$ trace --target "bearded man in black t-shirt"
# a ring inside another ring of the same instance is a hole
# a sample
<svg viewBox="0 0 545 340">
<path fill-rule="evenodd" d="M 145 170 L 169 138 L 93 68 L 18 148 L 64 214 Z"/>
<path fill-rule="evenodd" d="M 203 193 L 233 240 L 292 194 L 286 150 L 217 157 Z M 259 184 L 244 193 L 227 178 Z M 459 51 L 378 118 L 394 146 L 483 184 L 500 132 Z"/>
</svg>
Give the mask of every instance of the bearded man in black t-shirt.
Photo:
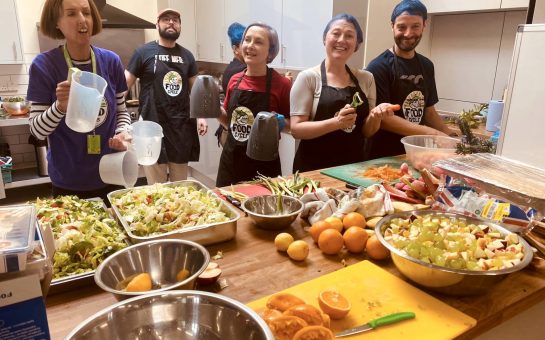
<svg viewBox="0 0 545 340">
<path fill-rule="evenodd" d="M 367 158 L 372 159 L 389 156 L 404 154 L 405 150 L 400 140 L 403 136 L 414 135 L 451 135 L 455 133 L 447 127 L 436 111 L 434 105 L 438 102 L 433 63 L 427 58 L 419 54 L 415 50 L 421 39 L 426 26 L 427 9 L 419 0 L 404 0 L 394 7 L 391 17 L 391 22 L 395 45 L 370 62 L 367 69 L 374 75 L 377 93 L 377 103 L 385 102 L 400 105 L 400 110 L 395 112 L 395 115 L 382 121 L 381 128 L 372 138 L 366 147 Z"/>
</svg>

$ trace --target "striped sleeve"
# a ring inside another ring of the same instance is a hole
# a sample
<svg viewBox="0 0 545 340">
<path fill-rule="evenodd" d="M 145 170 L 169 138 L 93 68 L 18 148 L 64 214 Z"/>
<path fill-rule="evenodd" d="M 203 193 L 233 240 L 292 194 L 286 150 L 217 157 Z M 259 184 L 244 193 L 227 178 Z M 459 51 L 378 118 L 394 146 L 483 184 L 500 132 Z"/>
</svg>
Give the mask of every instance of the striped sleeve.
<svg viewBox="0 0 545 340">
<path fill-rule="evenodd" d="M 130 114 L 128 113 L 125 102 L 125 98 L 124 93 L 116 93 L 116 98 L 117 122 L 115 132 L 116 134 L 126 130 L 129 125 L 130 127 L 131 121 Z"/>
<path fill-rule="evenodd" d="M 33 136 L 40 140 L 46 139 L 56 128 L 59 124 L 65 113 L 61 111 L 57 108 L 57 104 L 55 101 L 52 105 L 41 103 L 32 103 L 31 106 L 30 117 L 29 119 L 30 131 Z"/>
</svg>

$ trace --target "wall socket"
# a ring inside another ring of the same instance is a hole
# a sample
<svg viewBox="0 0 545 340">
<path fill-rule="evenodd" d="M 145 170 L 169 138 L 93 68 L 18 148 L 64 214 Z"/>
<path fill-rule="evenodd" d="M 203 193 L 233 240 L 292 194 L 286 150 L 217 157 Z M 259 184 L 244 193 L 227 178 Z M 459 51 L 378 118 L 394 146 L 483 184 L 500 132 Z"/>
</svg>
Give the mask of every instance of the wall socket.
<svg viewBox="0 0 545 340">
<path fill-rule="evenodd" d="M 0 92 L 9 92 L 11 91 L 10 87 L 8 83 L 0 83 Z"/>
</svg>

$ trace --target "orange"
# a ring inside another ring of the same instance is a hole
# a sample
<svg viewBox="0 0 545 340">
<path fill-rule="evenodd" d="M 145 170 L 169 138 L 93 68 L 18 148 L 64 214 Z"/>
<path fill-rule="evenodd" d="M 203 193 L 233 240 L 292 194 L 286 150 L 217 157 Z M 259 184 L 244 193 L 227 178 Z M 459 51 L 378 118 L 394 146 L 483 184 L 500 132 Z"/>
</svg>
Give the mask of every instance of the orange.
<svg viewBox="0 0 545 340">
<path fill-rule="evenodd" d="M 323 326 L 307 326 L 298 331 L 293 337 L 293 340 L 333 340 L 335 337 L 331 330 Z"/>
<path fill-rule="evenodd" d="M 151 277 L 149 273 L 142 273 L 137 275 L 130 281 L 126 287 L 126 291 L 129 292 L 139 292 L 148 291 L 152 289 L 152 282 Z"/>
<path fill-rule="evenodd" d="M 292 307 L 301 304 L 305 304 L 305 301 L 296 296 L 292 294 L 286 293 L 279 293 L 270 297 L 267 302 L 266 305 L 267 308 L 278 310 L 283 312 Z"/>
<path fill-rule="evenodd" d="M 326 254 L 331 255 L 337 254 L 342 248 L 344 244 L 343 238 L 340 232 L 334 229 L 325 229 L 319 236 L 318 241 L 318 245 L 321 251 Z"/>
<path fill-rule="evenodd" d="M 276 339 L 281 340 L 287 340 L 292 339 L 297 332 L 307 326 L 307 323 L 303 320 L 295 316 L 286 316 L 282 316 L 276 317 L 265 320 L 269 327 L 273 333 Z"/>
<path fill-rule="evenodd" d="M 365 220 L 364 216 L 359 213 L 355 212 L 351 212 L 344 216 L 343 221 L 343 225 L 345 229 L 347 229 L 353 226 L 362 227 L 360 228 L 365 228 L 366 224 L 366 220 Z"/>
<path fill-rule="evenodd" d="M 344 318 L 349 312 L 351 308 L 351 303 L 343 296 L 339 292 L 332 290 L 325 290 L 320 292 L 318 299 L 319 305 L 323 312 L 331 317 L 331 318 L 336 320 Z"/>
<path fill-rule="evenodd" d="M 325 221 L 319 221 L 315 223 L 314 223 L 309 230 L 309 232 L 313 238 L 314 242 L 318 242 L 319 235 L 324 231 L 324 230 L 333 228 L 333 226 L 329 223 Z"/>
<path fill-rule="evenodd" d="M 341 219 L 342 218 L 331 216 L 329 217 L 327 217 L 324 221 L 328 223 L 335 229 L 342 233 L 343 229 L 343 223 Z"/>
<path fill-rule="evenodd" d="M 261 317 L 261 318 L 265 320 L 270 319 L 276 317 L 282 316 L 282 312 L 279 312 L 281 311 L 274 309 L 266 308 L 258 313 Z"/>
<path fill-rule="evenodd" d="M 350 252 L 355 253 L 360 253 L 365 249 L 368 238 L 367 232 L 363 229 L 359 227 L 354 226 L 349 228 L 344 232 L 343 237 L 345 246 Z"/>
<path fill-rule="evenodd" d="M 387 258 L 390 254 L 389 250 L 379 241 L 375 234 L 369 238 L 367 242 L 366 249 L 367 255 L 373 259 L 377 260 L 381 260 Z"/>
<path fill-rule="evenodd" d="M 302 304 L 291 307 L 283 313 L 283 315 L 290 316 L 295 316 L 300 318 L 304 320 L 309 325 L 323 325 L 322 312 L 317 308 L 311 305 L 305 304 Z"/>
</svg>

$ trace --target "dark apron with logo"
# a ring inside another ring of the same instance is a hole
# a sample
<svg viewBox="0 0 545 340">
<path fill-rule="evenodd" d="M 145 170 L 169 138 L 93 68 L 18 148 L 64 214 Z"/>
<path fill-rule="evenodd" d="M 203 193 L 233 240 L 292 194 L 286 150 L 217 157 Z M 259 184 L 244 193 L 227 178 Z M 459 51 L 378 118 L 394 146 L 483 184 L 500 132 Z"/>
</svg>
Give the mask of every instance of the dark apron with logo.
<svg viewBox="0 0 545 340">
<path fill-rule="evenodd" d="M 333 87 L 327 85 L 327 78 L 324 61 L 321 66 L 321 80 L 322 84 L 321 93 L 316 112 L 313 121 L 320 121 L 332 118 L 333 114 L 341 109 L 347 104 L 351 103 L 354 93 L 359 92 L 360 96 L 364 103 L 356 108 L 357 115 L 355 126 L 350 130 L 338 130 L 313 139 L 307 139 L 301 140 L 294 159 L 293 172 L 297 170 L 301 172 L 364 161 L 363 155 L 365 139 L 362 132 L 362 128 L 365 120 L 369 113 L 369 102 L 356 77 L 353 75 L 348 66 L 346 68 L 355 87 L 350 86 L 340 89 Z"/>
<path fill-rule="evenodd" d="M 148 100 L 143 106 L 144 119 L 153 121 L 158 123 L 162 126 L 163 130 L 162 148 L 158 163 L 165 163 L 170 162 L 182 164 L 191 161 L 198 161 L 200 150 L 196 119 L 189 117 L 189 79 L 186 72 L 183 71 L 184 64 L 160 61 L 156 59 L 155 64 L 155 77 L 149 93 Z M 173 79 L 171 84 L 166 84 L 173 74 L 168 72 L 175 72 L 182 77 L 180 84 Z M 178 91 L 178 86 L 181 86 L 181 91 L 173 96 L 167 94 L 167 90 L 174 94 Z M 158 45 L 157 55 L 160 54 Z"/>
<path fill-rule="evenodd" d="M 238 87 L 244 75 L 240 77 L 235 86 L 231 95 L 228 105 L 228 136 L 221 155 L 218 172 L 216 186 L 221 187 L 244 181 L 252 180 L 258 173 L 270 177 L 275 177 L 281 174 L 281 166 L 279 158 L 272 161 L 260 161 L 249 158 L 246 154 L 247 144 L 248 137 L 253 123 L 253 118 L 261 111 L 269 111 L 270 107 L 270 94 L 272 75 L 272 70 L 267 67 L 266 86 L 266 92 L 257 92 L 250 90 L 240 90 Z"/>
<path fill-rule="evenodd" d="M 399 71 L 398 57 L 394 54 L 394 80 L 391 103 L 396 103 L 400 105 L 401 109 L 395 112 L 395 115 L 417 124 L 422 124 L 425 108 L 426 88 L 425 80 L 422 76 L 415 84 L 415 79 L 400 79 L 401 75 Z M 368 159 L 373 159 L 390 156 L 405 154 L 405 150 L 403 145 L 400 141 L 404 136 L 388 131 L 380 129 L 372 139 L 372 146 L 367 149 L 369 153 Z M 419 56 L 415 53 L 420 69 L 420 74 L 423 75 L 423 67 Z M 419 93 L 423 97 L 414 96 Z"/>
</svg>

